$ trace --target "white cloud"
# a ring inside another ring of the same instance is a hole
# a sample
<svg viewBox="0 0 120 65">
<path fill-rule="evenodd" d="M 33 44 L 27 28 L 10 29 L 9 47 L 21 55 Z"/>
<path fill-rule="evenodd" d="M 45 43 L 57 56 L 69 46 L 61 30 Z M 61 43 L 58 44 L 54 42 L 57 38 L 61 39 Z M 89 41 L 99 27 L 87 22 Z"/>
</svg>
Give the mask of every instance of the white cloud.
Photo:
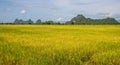
<svg viewBox="0 0 120 65">
<path fill-rule="evenodd" d="M 111 15 L 111 13 L 108 13 L 103 12 L 95 14 L 98 16 L 102 16 L 107 17 Z"/>
<path fill-rule="evenodd" d="M 27 8 L 31 8 L 33 6 L 30 4 L 23 4 L 23 6 Z"/>
<path fill-rule="evenodd" d="M 26 10 L 22 10 L 21 9 L 20 14 L 25 14 L 26 12 Z"/>
<path fill-rule="evenodd" d="M 61 17 L 56 20 L 59 21 L 60 21 L 64 19 L 65 18 L 61 18 Z"/>
</svg>

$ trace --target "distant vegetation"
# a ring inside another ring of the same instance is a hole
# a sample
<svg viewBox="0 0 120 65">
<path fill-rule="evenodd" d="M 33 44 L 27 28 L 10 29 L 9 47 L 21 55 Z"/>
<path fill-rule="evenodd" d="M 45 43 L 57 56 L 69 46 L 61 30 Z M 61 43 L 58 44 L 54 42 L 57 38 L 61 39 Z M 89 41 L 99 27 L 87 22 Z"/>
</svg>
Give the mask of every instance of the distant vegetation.
<svg viewBox="0 0 120 65">
<path fill-rule="evenodd" d="M 23 19 L 18 20 L 20 19 L 15 19 L 14 23 L 17 24 L 33 24 L 33 21 L 30 19 L 26 21 L 21 20 Z"/>
<path fill-rule="evenodd" d="M 39 19 L 35 22 L 30 19 L 26 21 L 25 21 L 21 19 L 15 19 L 14 24 L 55 24 L 54 21 L 51 20 L 43 22 L 42 23 L 41 19 Z"/>
<path fill-rule="evenodd" d="M 96 19 L 86 18 L 85 16 L 81 15 L 77 15 L 77 16 L 72 18 L 70 21 L 66 21 L 65 23 L 55 22 L 51 20 L 47 21 L 43 21 L 45 22 L 41 21 L 41 19 L 39 19 L 36 21 L 34 21 L 30 19 L 26 21 L 25 21 L 21 19 L 14 19 L 16 20 L 12 23 L 7 23 L 10 24 L 120 24 L 118 21 L 113 18 L 108 17 L 103 19 Z M 3 22 L 3 24 L 4 24 L 4 23 Z"/>
<path fill-rule="evenodd" d="M 71 19 L 72 20 L 65 23 L 68 24 L 118 24 L 118 21 L 113 18 L 108 17 L 104 19 L 95 19 L 87 18 L 82 15 L 77 15 L 77 16 Z"/>
</svg>

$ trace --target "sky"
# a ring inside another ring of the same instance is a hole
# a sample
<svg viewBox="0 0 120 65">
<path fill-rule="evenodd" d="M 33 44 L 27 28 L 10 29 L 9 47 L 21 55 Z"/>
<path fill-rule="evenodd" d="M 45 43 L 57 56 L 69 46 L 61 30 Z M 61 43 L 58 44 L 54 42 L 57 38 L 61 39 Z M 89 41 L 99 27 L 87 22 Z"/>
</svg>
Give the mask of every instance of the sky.
<svg viewBox="0 0 120 65">
<path fill-rule="evenodd" d="M 113 17 L 117 20 L 120 20 L 120 0 L 0 0 L 0 22 L 13 22 L 16 18 L 25 20 L 32 19 L 34 21 L 38 20 L 36 19 L 41 19 L 43 21 L 51 20 L 56 21 L 67 21 L 76 16 L 79 14 L 83 14 L 86 17 L 95 19 L 99 19 L 109 17 Z"/>
</svg>

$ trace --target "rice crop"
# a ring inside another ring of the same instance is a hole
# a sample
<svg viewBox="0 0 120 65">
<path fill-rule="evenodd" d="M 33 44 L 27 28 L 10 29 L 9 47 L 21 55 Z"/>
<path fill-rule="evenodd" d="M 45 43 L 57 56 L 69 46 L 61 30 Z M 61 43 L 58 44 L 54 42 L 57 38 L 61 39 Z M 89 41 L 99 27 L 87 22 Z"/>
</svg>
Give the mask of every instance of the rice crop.
<svg viewBox="0 0 120 65">
<path fill-rule="evenodd" d="M 120 65 L 120 25 L 0 25 L 0 65 Z"/>
</svg>

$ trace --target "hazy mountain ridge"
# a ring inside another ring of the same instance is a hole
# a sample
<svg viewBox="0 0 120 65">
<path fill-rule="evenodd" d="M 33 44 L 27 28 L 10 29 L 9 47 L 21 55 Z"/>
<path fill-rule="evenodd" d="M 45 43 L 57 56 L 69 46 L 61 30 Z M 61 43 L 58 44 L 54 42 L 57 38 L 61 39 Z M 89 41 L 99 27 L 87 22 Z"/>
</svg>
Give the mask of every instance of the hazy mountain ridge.
<svg viewBox="0 0 120 65">
<path fill-rule="evenodd" d="M 77 16 L 71 19 L 70 21 L 66 22 L 66 24 L 115 24 L 119 23 L 115 18 L 111 18 L 109 17 L 102 19 L 98 19 L 86 18 L 85 16 L 81 15 L 77 15 Z"/>
</svg>

